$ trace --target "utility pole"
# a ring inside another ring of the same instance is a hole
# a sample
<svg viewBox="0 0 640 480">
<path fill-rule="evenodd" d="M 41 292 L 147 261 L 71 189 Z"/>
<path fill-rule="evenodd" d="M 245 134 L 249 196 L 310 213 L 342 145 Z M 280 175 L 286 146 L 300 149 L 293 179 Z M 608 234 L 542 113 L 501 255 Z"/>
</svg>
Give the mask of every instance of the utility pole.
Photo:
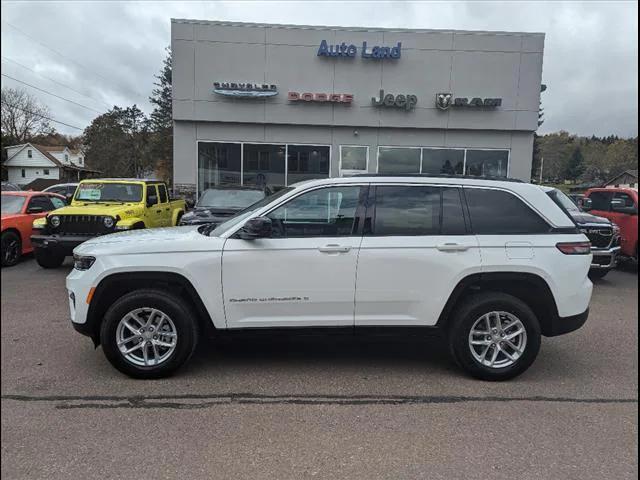
<svg viewBox="0 0 640 480">
<path fill-rule="evenodd" d="M 544 157 L 541 157 L 541 163 L 539 179 L 539 184 L 542 184 L 543 172 L 544 161 Z"/>
</svg>

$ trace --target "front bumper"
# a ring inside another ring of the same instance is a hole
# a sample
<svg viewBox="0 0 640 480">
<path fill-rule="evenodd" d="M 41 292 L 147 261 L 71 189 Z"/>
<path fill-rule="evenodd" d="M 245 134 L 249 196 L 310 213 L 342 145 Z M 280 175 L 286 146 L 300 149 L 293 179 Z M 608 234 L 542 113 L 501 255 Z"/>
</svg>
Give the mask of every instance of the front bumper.
<svg viewBox="0 0 640 480">
<path fill-rule="evenodd" d="M 617 258 L 621 250 L 621 246 L 617 246 L 606 249 L 592 249 L 593 261 L 591 265 L 591 270 L 610 270 L 616 267 L 617 263 Z"/>
<path fill-rule="evenodd" d="M 33 235 L 30 237 L 32 245 L 36 249 L 41 249 L 50 251 L 56 254 L 62 254 L 66 256 L 71 256 L 75 247 L 88 240 L 95 237 L 93 236 L 58 235 L 56 233 L 51 235 Z"/>
</svg>

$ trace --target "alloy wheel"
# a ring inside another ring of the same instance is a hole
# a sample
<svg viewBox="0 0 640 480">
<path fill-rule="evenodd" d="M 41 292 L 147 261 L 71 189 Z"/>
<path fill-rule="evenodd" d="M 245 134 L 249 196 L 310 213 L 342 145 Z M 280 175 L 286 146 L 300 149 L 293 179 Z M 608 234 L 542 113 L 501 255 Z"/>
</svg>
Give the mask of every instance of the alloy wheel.
<svg viewBox="0 0 640 480">
<path fill-rule="evenodd" d="M 527 334 L 523 323 L 513 314 L 502 311 L 493 311 L 483 315 L 475 321 L 470 331 L 468 339 L 469 347 L 474 358 L 477 362 L 484 366 L 495 369 L 508 367 L 516 363 L 523 354 L 527 344 Z"/>
<path fill-rule="evenodd" d="M 116 331 L 116 338 L 117 346 L 122 356 L 129 362 L 135 365 L 144 367 L 157 366 L 167 361 L 175 351 L 178 339 L 178 335 L 175 325 L 169 316 L 156 308 L 137 308 L 127 313 L 119 322 Z"/>
</svg>

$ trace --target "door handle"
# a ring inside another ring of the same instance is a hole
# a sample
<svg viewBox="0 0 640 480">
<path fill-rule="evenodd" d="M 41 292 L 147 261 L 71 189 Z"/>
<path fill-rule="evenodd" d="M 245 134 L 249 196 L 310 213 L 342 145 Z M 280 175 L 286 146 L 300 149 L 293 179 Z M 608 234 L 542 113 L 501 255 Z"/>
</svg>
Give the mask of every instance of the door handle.
<svg viewBox="0 0 640 480">
<path fill-rule="evenodd" d="M 164 209 L 167 211 L 168 211 L 171 209 L 169 208 Z"/>
<path fill-rule="evenodd" d="M 157 210 L 156 213 L 160 213 L 163 211 L 161 210 Z"/>
<path fill-rule="evenodd" d="M 319 247 L 318 250 L 322 253 L 346 253 L 350 251 L 351 247 L 349 246 L 343 246 L 336 244 L 329 244 L 322 247 Z"/>
<path fill-rule="evenodd" d="M 447 252 L 467 251 L 470 247 L 469 246 L 456 243 L 443 243 L 445 244 L 440 244 L 435 247 L 440 251 Z"/>
</svg>

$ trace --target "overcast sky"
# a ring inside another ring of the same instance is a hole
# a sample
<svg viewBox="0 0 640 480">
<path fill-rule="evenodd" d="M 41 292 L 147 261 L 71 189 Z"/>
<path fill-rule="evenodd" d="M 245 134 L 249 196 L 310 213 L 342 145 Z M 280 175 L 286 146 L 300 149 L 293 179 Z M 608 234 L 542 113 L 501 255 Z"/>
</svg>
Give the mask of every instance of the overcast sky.
<svg viewBox="0 0 640 480">
<path fill-rule="evenodd" d="M 2 86 L 20 86 L 4 74 L 91 108 L 84 108 L 23 85 L 51 109 L 52 118 L 83 129 L 98 114 L 112 105 L 126 106 L 136 103 L 147 113 L 151 110 L 148 100 L 154 76 L 159 70 L 170 40 L 170 18 L 320 25 L 481 30 L 541 32 L 546 34 L 543 73 L 543 81 L 549 88 L 542 96 L 546 120 L 539 132 L 544 133 L 565 130 L 582 135 L 601 135 L 638 136 L 638 2 L 478 2 L 346 2 L 268 2 L 264 1 L 234 2 L 29 2 L 2 2 Z M 63 133 L 78 134 L 81 130 L 54 124 Z"/>
</svg>

